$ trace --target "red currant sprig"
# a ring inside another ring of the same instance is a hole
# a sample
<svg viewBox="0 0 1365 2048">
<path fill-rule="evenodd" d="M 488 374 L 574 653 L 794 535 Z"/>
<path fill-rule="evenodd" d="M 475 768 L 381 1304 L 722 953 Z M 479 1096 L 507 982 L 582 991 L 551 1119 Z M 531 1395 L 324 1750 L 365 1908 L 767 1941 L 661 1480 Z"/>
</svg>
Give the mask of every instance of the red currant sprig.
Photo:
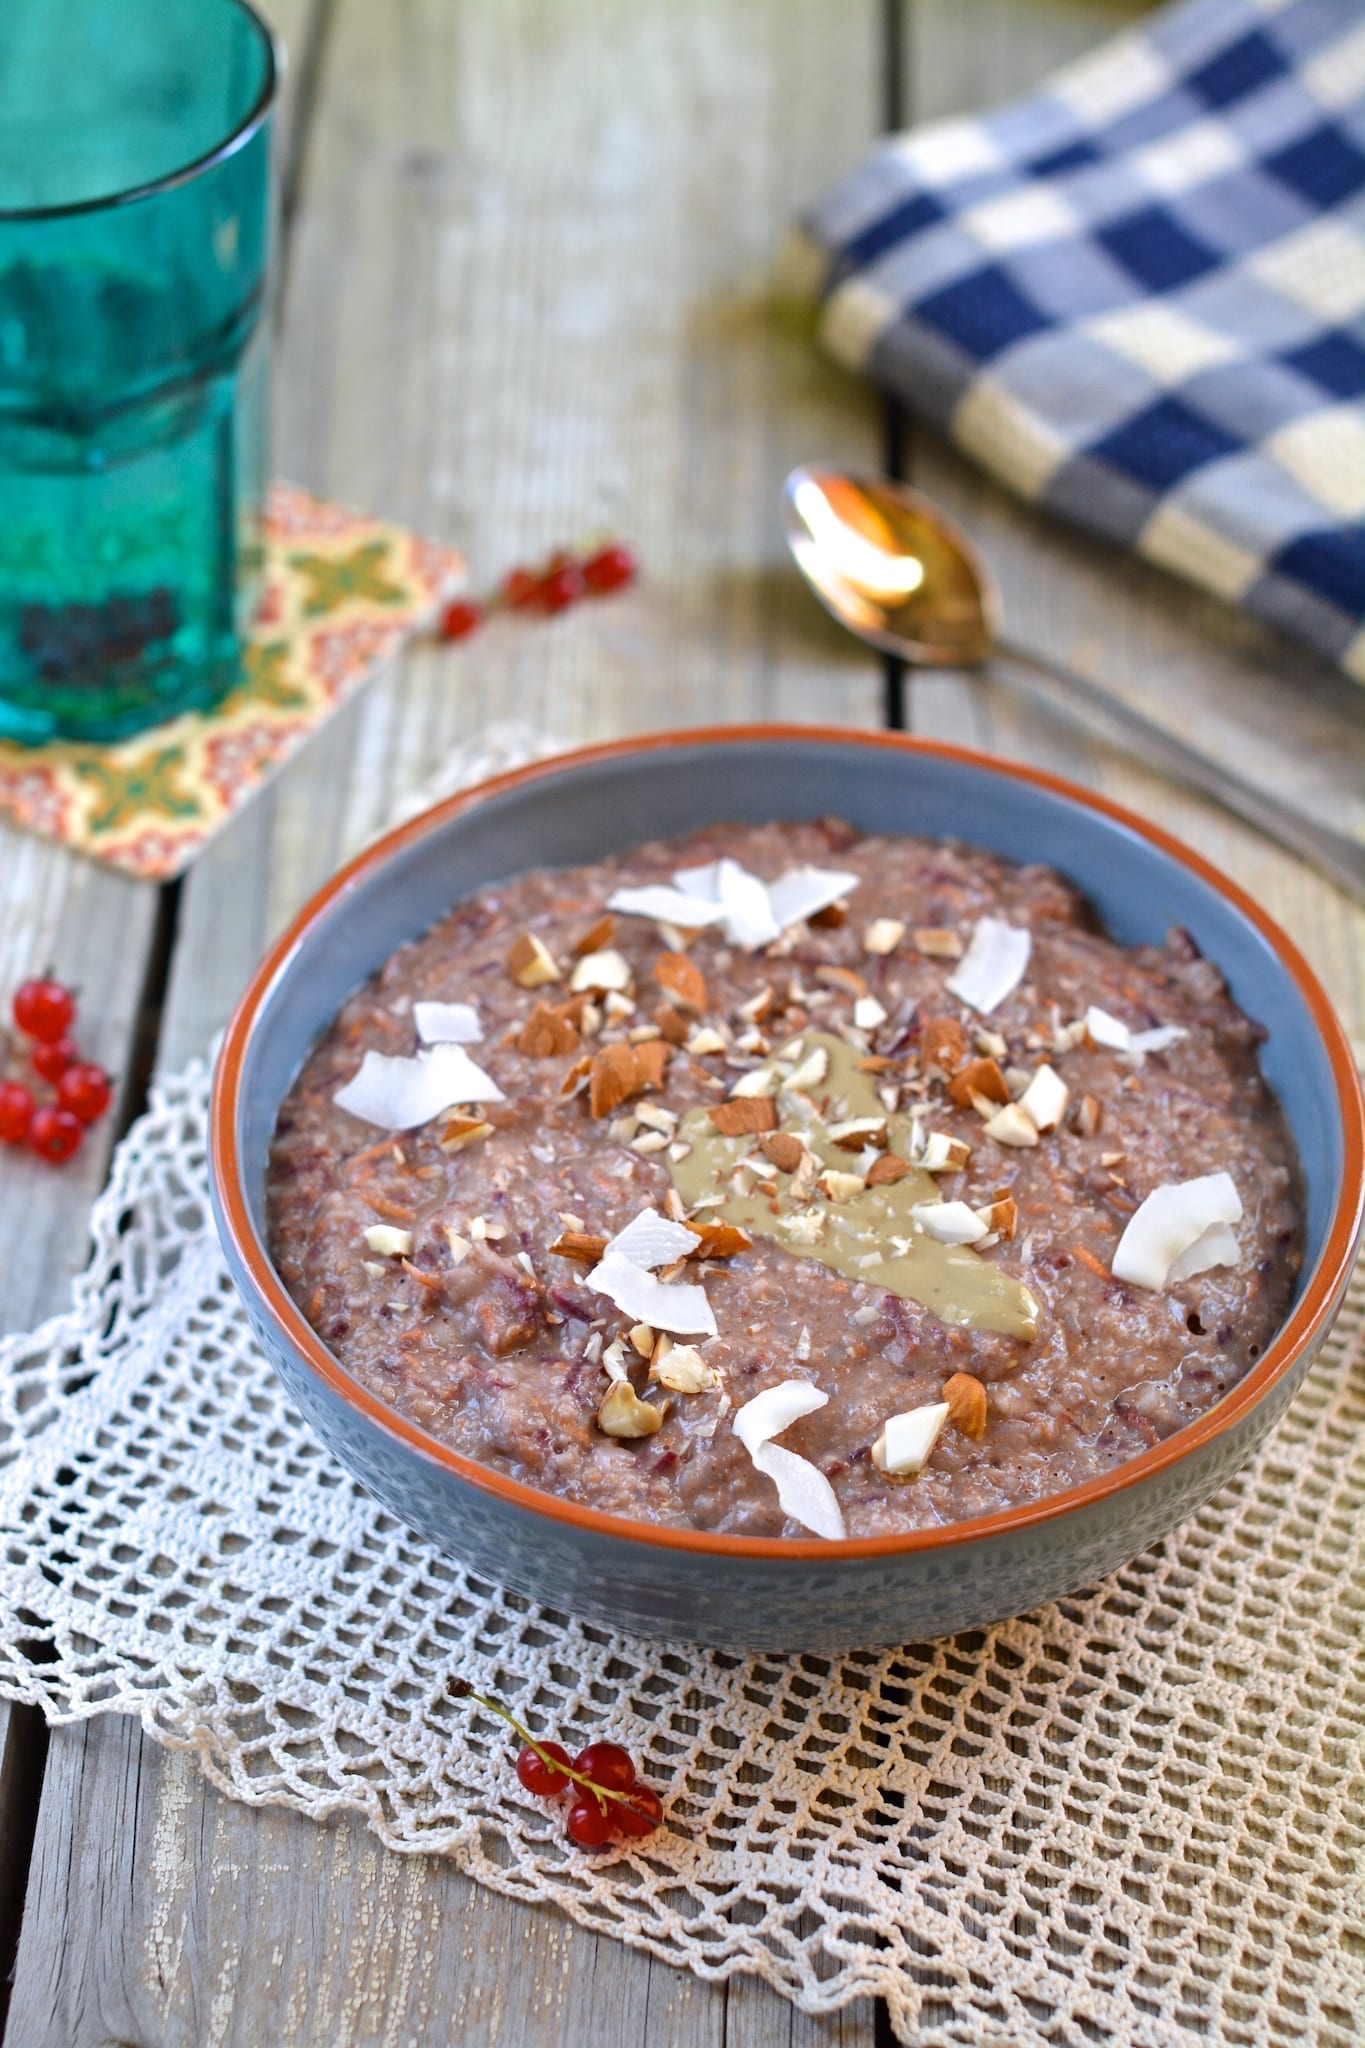
<svg viewBox="0 0 1365 2048">
<path fill-rule="evenodd" d="M 606 1740 L 590 1744 L 572 1760 L 559 1742 L 540 1742 L 499 1702 L 474 1690 L 465 1680 L 451 1679 L 447 1685 L 452 1697 L 472 1699 L 506 1722 L 524 1743 L 515 1763 L 519 1782 L 536 1797 L 552 1798 L 574 1788 L 565 1818 L 566 1833 L 582 1848 L 604 1848 L 617 1833 L 638 1839 L 646 1838 L 663 1823 L 663 1804 L 657 1792 L 636 1780 L 634 1763 L 626 1749 Z"/>
<path fill-rule="evenodd" d="M 484 604 L 465 598 L 455 600 L 443 610 L 437 636 L 448 643 L 463 640 L 479 627 L 492 609 L 538 610 L 550 617 L 569 608 L 585 596 L 605 596 L 632 582 L 640 571 L 637 557 L 625 543 L 611 542 L 580 558 L 566 549 L 559 549 L 537 570 L 519 564 L 506 577 L 497 596 Z"/>
<path fill-rule="evenodd" d="M 33 1076 L 53 1088 L 56 1100 L 39 1100 L 28 1083 L 11 1075 L 0 1080 L 0 1141 L 14 1145 L 24 1144 L 51 1164 L 63 1164 L 80 1148 L 86 1126 L 95 1122 L 107 1112 L 113 1095 L 109 1078 L 99 1067 L 82 1061 L 71 1030 L 76 1014 L 75 994 L 49 974 L 25 981 L 16 991 L 11 1006 L 15 1026 L 29 1040 L 28 1059 Z"/>
</svg>

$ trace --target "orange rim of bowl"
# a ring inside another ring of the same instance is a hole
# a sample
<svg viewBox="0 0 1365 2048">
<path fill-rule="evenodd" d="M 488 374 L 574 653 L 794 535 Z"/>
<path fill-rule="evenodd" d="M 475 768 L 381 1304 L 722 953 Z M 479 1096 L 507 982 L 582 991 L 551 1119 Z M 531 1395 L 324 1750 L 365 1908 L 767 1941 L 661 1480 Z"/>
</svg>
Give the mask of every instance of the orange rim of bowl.
<svg viewBox="0 0 1365 2048">
<path fill-rule="evenodd" d="M 261 960 L 233 1015 L 216 1065 L 210 1115 L 211 1161 L 224 1229 L 268 1316 L 325 1387 L 389 1437 L 498 1501 L 605 1539 L 721 1558 L 842 1562 L 910 1555 L 1013 1535 L 1097 1504 L 1161 1474 L 1239 1424 L 1329 1323 L 1345 1291 L 1365 1212 L 1365 1103 L 1345 1033 L 1316 977 L 1290 939 L 1244 890 L 1166 832 L 1116 803 L 1050 773 L 952 744 L 901 734 L 840 727 L 778 724 L 696 728 L 643 735 L 583 748 L 508 771 L 452 796 L 389 832 L 339 870 L 307 904 Z M 674 747 L 774 743 L 859 745 L 950 761 L 1037 787 L 1114 821 L 1195 874 L 1255 926 L 1294 981 L 1322 1038 L 1333 1073 L 1344 1140 L 1343 1180 L 1322 1254 L 1283 1329 L 1243 1378 L 1204 1415 L 1136 1457 L 1077 1487 L 985 1516 L 889 1536 L 841 1540 L 740 1536 L 638 1522 L 564 1500 L 485 1467 L 424 1432 L 364 1387 L 319 1340 L 275 1272 L 254 1227 L 244 1193 L 237 1141 L 237 1103 L 245 1054 L 258 1011 L 303 940 L 350 890 L 399 851 L 461 814 L 514 789 L 587 766 Z"/>
</svg>

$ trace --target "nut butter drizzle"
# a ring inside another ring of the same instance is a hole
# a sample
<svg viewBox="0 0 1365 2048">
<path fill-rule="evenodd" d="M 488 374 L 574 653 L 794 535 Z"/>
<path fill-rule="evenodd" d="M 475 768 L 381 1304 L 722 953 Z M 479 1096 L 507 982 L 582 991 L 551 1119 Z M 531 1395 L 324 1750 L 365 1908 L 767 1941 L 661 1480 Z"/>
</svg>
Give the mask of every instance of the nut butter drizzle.
<svg viewBox="0 0 1365 2048">
<path fill-rule="evenodd" d="M 1038 1303 L 1023 1283 L 967 1247 L 940 1244 L 914 1223 L 912 1209 L 942 1199 L 935 1175 L 912 1166 L 900 1179 L 844 1192 L 850 1173 L 862 1178 L 859 1157 L 831 1139 L 828 1127 L 861 1118 L 885 1129 L 885 1150 L 906 1160 L 912 1143 L 912 1120 L 907 1114 L 887 1114 L 870 1076 L 858 1068 L 859 1053 L 834 1035 L 809 1030 L 800 1034 L 801 1061 L 822 1046 L 828 1055 L 827 1073 L 810 1093 L 779 1088 L 774 1100 L 778 1131 L 794 1135 L 815 1159 L 817 1172 L 844 1177 L 831 1183 L 840 1198 L 832 1199 L 813 1185 L 811 1172 L 785 1173 L 759 1150 L 755 1135 L 726 1136 L 716 1129 L 706 1108 L 689 1110 L 678 1131 L 679 1153 L 669 1167 L 679 1196 L 690 1213 L 701 1202 L 700 1218 L 730 1222 L 856 1280 L 917 1302 L 945 1322 L 1031 1341 L 1038 1334 Z M 735 1172 L 746 1158 L 754 1167 Z"/>
</svg>

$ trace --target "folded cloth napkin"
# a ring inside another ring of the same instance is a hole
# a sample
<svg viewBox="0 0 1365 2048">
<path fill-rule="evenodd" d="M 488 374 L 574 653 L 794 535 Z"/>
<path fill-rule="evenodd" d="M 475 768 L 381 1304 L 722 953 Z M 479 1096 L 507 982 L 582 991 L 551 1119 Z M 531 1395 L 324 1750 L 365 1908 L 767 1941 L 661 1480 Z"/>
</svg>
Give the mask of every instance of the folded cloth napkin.
<svg viewBox="0 0 1365 2048">
<path fill-rule="evenodd" d="M 1365 681 L 1365 7 L 1360 0 L 1184 0 L 1060 72 L 1036 95 L 980 117 L 950 119 L 890 138 L 818 203 L 801 225 L 795 251 L 824 302 L 820 330 L 828 349 L 946 429 L 956 443 L 1026 499 L 1096 531 L 1298 636 Z"/>
</svg>

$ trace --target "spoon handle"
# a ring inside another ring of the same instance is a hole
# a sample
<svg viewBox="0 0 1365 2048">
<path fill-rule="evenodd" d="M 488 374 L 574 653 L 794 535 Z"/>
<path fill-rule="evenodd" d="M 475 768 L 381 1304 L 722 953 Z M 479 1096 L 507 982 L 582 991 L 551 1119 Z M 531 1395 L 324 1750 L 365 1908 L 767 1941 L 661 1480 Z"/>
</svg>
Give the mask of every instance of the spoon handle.
<svg viewBox="0 0 1365 2048">
<path fill-rule="evenodd" d="M 994 655 L 1002 670 L 1018 671 L 1023 688 L 1050 697 L 1049 687 L 1142 743 L 1142 757 L 1220 802 L 1225 808 L 1308 862 L 1358 901 L 1365 904 L 1365 843 L 1317 824 L 1274 796 L 1252 785 L 1091 680 L 1052 661 L 1044 661 L 1010 642 L 996 641 Z"/>
</svg>

